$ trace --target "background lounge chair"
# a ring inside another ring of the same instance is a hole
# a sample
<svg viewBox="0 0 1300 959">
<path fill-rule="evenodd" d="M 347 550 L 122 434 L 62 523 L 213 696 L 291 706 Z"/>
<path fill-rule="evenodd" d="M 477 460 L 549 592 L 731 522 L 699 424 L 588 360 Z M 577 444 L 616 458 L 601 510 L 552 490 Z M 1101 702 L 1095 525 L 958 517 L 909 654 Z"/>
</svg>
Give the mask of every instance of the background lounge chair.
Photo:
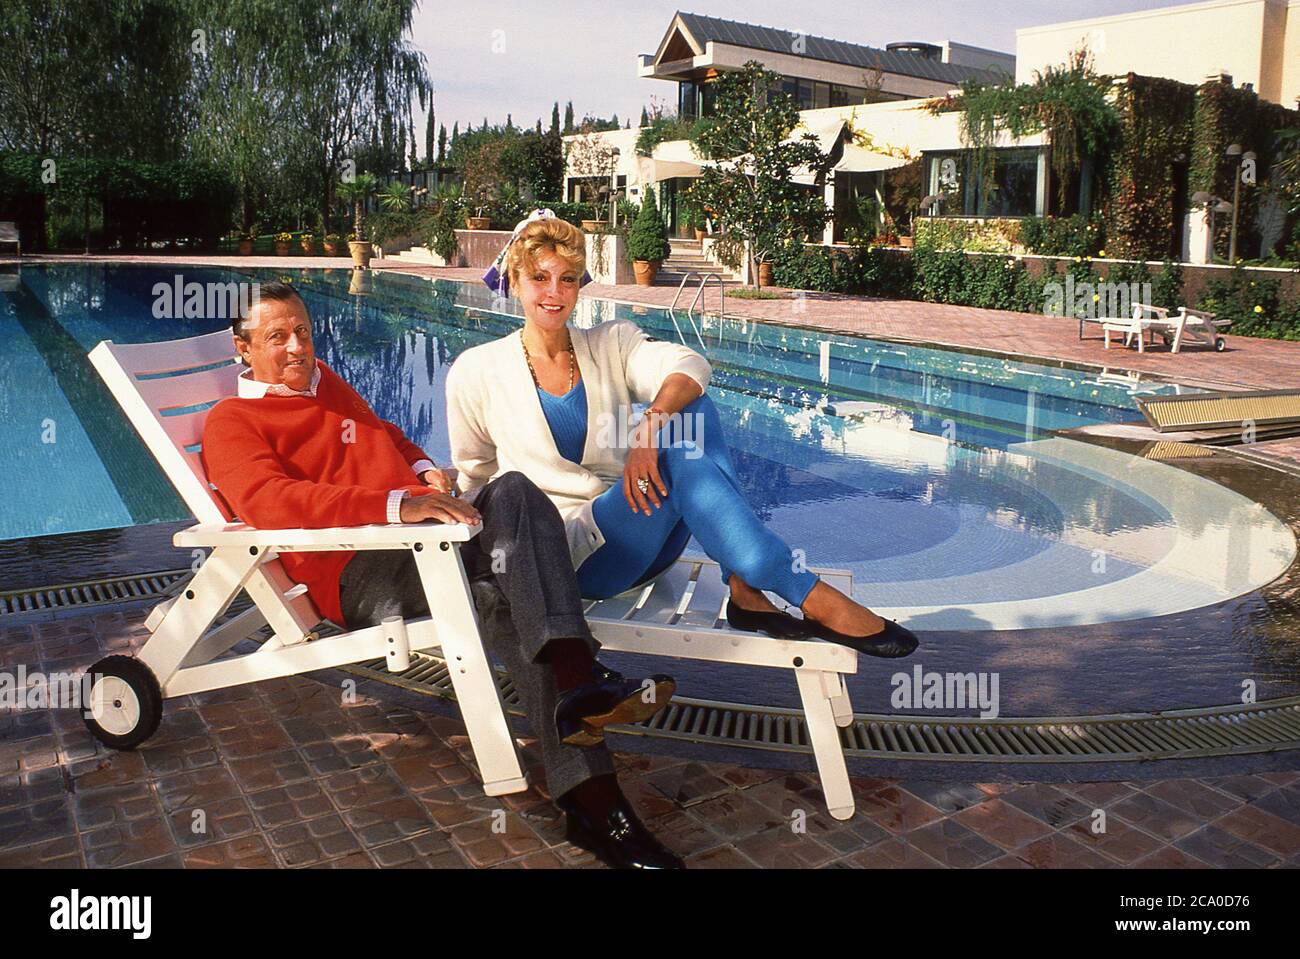
<svg viewBox="0 0 1300 959">
<path fill-rule="evenodd" d="M 20 234 L 15 223 L 11 221 L 0 221 L 0 245 L 7 245 L 12 244 L 16 249 L 16 256 L 22 257 Z"/>
</svg>

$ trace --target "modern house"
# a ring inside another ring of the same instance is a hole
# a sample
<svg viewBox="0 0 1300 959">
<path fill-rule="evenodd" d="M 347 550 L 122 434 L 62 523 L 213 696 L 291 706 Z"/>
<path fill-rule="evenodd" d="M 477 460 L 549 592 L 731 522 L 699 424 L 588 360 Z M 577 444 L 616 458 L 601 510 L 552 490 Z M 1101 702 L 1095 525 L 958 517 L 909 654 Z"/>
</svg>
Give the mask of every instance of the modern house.
<svg viewBox="0 0 1300 959">
<path fill-rule="evenodd" d="M 801 106 L 801 126 L 793 135 L 812 131 L 831 158 L 831 171 L 808 189 L 822 189 L 835 215 L 821 240 L 828 245 L 845 239 L 846 226 L 857 221 L 862 196 L 873 198 L 879 211 L 888 173 L 919 161 L 920 193 L 942 199 L 928 214 L 979 219 L 1092 213 L 1092 180 L 1086 168 L 1075 172 L 1062 195 L 1052 178 L 1049 137 L 1039 134 L 996 142 L 991 178 L 977 170 L 962 137 L 958 112 L 932 113 L 928 105 L 969 79 L 988 83 L 1013 76 L 1020 82 L 1032 82 L 1035 72 L 1067 62 L 1071 52 L 1087 46 L 1097 72 L 1122 79 L 1129 73 L 1199 85 L 1210 77 L 1274 103 L 1293 108 L 1300 91 L 1300 0 L 1211 0 L 1188 5 L 1018 30 L 1016 56 L 956 43 L 892 43 L 881 49 L 784 30 L 678 12 L 653 53 L 638 56 L 639 76 L 675 83 L 680 117 L 708 116 L 714 108 L 713 81 L 753 59 L 781 75 L 781 85 Z M 619 153 L 613 158 L 611 187 L 637 200 L 645 186 L 654 185 L 672 233 L 685 237 L 690 226 L 679 214 L 679 193 L 702 166 L 687 140 L 658 143 L 648 158 L 636 155 L 637 130 L 597 134 Z M 1197 231 L 1186 188 L 1186 157 L 1170 157 L 1170 163 L 1181 164 L 1179 195 L 1166 198 L 1186 230 Z M 566 169 L 566 196 L 576 187 L 580 174 Z M 1202 222 L 1199 240 L 1183 238 L 1193 251 L 1209 232 Z"/>
<path fill-rule="evenodd" d="M 824 151 L 832 156 L 833 169 L 822 186 L 828 204 L 838 211 L 848 211 L 862 194 L 878 195 L 881 171 L 902 166 L 917 155 L 908 148 L 917 135 L 896 130 L 929 113 L 915 114 L 914 108 L 931 97 L 942 96 L 968 79 L 991 82 L 1014 75 L 1014 56 L 957 42 L 898 42 L 879 48 L 702 15 L 677 12 L 653 53 L 638 56 L 639 76 L 675 83 L 679 118 L 710 116 L 714 111 L 713 80 L 753 59 L 781 75 L 781 86 L 805 112 L 805 126 L 817 135 Z M 698 176 L 701 163 L 685 140 L 658 144 L 651 157 L 637 157 L 635 146 L 640 131 L 626 130 L 586 135 L 601 140 L 611 156 L 607 168 L 599 172 L 570 164 L 565 181 L 565 198 L 579 200 L 584 182 L 609 179 L 610 189 L 638 201 L 645 185 L 655 186 L 673 233 L 686 236 L 690 226 L 679 214 L 679 192 L 691 178 Z M 858 133 L 863 127 L 853 117 L 869 106 L 888 118 L 879 127 L 897 147 L 865 148 Z M 842 215 L 826 229 L 826 242 L 842 240 L 845 219 Z M 807 187 L 817 188 L 809 177 Z"/>
<path fill-rule="evenodd" d="M 1099 73 L 1117 75 L 1134 72 L 1198 85 L 1208 75 L 1229 75 L 1237 86 L 1253 89 L 1262 99 L 1294 108 L 1300 95 L 1300 0 L 1211 0 L 1204 2 L 1021 29 L 1017 30 L 1016 81 L 1032 82 L 1035 71 L 1063 62 L 1071 51 L 1086 45 Z"/>
</svg>

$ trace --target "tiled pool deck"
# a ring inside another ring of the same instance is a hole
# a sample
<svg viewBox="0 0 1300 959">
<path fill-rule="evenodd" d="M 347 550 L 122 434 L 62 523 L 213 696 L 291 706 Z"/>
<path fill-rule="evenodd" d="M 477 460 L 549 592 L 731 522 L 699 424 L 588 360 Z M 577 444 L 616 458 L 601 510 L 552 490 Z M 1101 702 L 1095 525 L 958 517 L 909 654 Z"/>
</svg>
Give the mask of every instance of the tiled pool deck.
<svg viewBox="0 0 1300 959">
<path fill-rule="evenodd" d="M 587 867 L 598 863 L 564 841 L 559 815 L 547 799 L 535 744 L 524 742 L 534 788 L 516 796 L 489 798 L 480 789 L 462 723 L 382 685 L 363 683 L 348 703 L 334 676 L 274 681 L 168 701 L 159 733 L 136 753 L 113 753 L 96 744 L 74 710 L 0 712 L 0 866 Z M 812 775 L 635 754 L 617 754 L 620 779 L 643 819 L 693 867 L 1300 867 L 1300 754 L 1285 770 L 1227 777 L 1092 783 L 973 783 L 854 778 L 858 814 L 846 824 L 828 818 Z M 1077 341 L 1077 326 L 1069 321 L 961 307 L 809 296 L 794 313 L 791 301 L 729 301 L 728 312 L 773 322 L 936 342 L 1125 368 L 1236 387 L 1300 386 L 1300 344 L 1231 337 L 1228 354 L 1103 351 L 1099 340 Z M 0 669 L 75 670 L 143 643 L 145 610 L 131 608 L 0 630 Z M 666 307 L 674 289 L 590 286 L 584 294 Z M 1256 444 L 1253 454 L 1293 470 L 1300 466 L 1300 439 Z M 209 259 L 230 266 L 304 266 L 301 258 Z M 405 271 L 467 280 L 478 272 L 401 267 Z M 795 809 L 808 813 L 805 833 L 790 828 Z M 1106 832 L 1093 832 L 1097 809 L 1105 812 Z"/>
</svg>

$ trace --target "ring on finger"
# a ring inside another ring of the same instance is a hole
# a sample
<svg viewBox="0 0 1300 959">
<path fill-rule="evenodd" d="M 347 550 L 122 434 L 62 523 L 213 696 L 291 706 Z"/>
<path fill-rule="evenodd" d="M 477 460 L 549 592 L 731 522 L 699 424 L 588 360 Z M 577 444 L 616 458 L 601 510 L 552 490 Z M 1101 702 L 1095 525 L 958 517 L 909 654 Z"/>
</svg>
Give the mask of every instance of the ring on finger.
<svg viewBox="0 0 1300 959">
<path fill-rule="evenodd" d="M 636 480 L 636 485 L 639 491 L 644 495 L 648 493 L 650 486 L 649 481 L 645 478 L 640 478 Z"/>
</svg>

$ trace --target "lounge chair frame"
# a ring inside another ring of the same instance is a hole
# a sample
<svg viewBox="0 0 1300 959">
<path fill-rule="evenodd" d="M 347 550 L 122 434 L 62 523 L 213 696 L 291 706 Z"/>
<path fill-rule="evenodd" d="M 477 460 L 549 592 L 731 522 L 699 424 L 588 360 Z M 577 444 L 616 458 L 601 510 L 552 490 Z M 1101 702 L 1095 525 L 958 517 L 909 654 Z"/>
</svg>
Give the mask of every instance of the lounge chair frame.
<svg viewBox="0 0 1300 959">
<path fill-rule="evenodd" d="M 458 546 L 477 534 L 476 527 L 429 523 L 321 529 L 260 530 L 225 515 L 204 473 L 198 452 L 208 409 L 222 398 L 235 395 L 241 366 L 234 361 L 230 333 L 220 332 L 177 341 L 129 345 L 103 341 L 90 352 L 91 362 L 198 523 L 174 534 L 176 547 L 211 551 L 182 592 L 156 607 L 145 621 L 150 636 L 136 658 L 153 674 L 162 699 L 381 658 L 395 671 L 407 668 L 410 652 L 441 649 L 487 794 L 499 796 L 528 788 L 479 628 Z M 662 603 L 647 602 L 656 586 L 587 607 L 588 622 L 605 649 L 793 670 L 803 703 L 808 735 L 831 816 L 847 820 L 855 811 L 838 729 L 853 721 L 844 675 L 857 672 L 857 652 L 821 641 L 786 641 L 721 627 L 718 615 L 702 621 L 691 605 L 695 585 L 712 564 L 684 560 L 694 571 L 678 607 L 662 617 Z M 302 586 L 291 581 L 277 557 L 284 552 L 405 548 L 415 557 L 433 617 L 399 619 L 321 639 L 314 630 L 323 620 Z M 124 686 L 93 686 L 87 721 L 93 730 L 119 720 L 104 703 Z M 266 624 L 274 634 L 254 652 L 226 656 L 235 645 Z M 253 607 L 219 626 L 212 627 L 242 591 L 253 600 Z"/>
</svg>

